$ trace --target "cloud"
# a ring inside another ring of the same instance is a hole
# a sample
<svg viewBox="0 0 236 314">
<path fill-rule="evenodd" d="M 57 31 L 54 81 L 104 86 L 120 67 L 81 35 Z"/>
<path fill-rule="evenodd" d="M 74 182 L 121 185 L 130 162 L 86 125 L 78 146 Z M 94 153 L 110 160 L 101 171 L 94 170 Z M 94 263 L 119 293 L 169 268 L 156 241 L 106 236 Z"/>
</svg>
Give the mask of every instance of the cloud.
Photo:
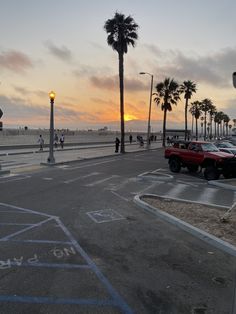
<svg viewBox="0 0 236 314">
<path fill-rule="evenodd" d="M 36 105 L 38 106 L 26 103 L 24 99 L 15 97 L 16 98 L 9 98 L 5 96 L 0 96 L 0 106 L 3 111 L 5 119 L 10 118 L 18 118 L 20 124 L 20 118 L 25 117 L 29 118 L 33 116 L 48 116 L 48 110 L 46 110 L 45 106 Z"/>
<path fill-rule="evenodd" d="M 145 45 L 144 47 L 154 54 L 156 58 L 154 67 L 158 77 L 162 79 L 165 77 L 169 76 L 181 81 L 188 79 L 193 80 L 197 83 L 203 83 L 217 87 L 227 87 L 231 86 L 232 74 L 236 67 L 236 47 L 232 48 L 233 47 L 224 48 L 217 52 L 211 52 L 204 56 L 193 54 L 187 54 L 180 51 L 166 50 L 162 50 L 154 45 Z"/>
<path fill-rule="evenodd" d="M 50 106 L 45 106 L 36 104 L 32 104 L 21 98 L 9 98 L 0 94 L 0 107 L 3 112 L 3 119 L 4 124 L 12 124 L 21 125 L 26 124 L 30 126 L 39 127 L 49 127 Z M 55 106 L 55 110 L 54 115 L 55 123 L 58 127 L 64 123 L 64 125 L 76 125 L 81 122 L 93 123 L 98 122 L 98 115 L 93 113 L 78 111 L 74 109 L 72 104 L 65 103 L 60 105 Z"/>
<path fill-rule="evenodd" d="M 90 79 L 91 84 L 95 87 L 102 89 L 110 90 L 114 90 L 118 85 L 118 77 L 116 76 L 105 77 L 91 76 Z"/>
<path fill-rule="evenodd" d="M 13 86 L 14 90 L 23 96 L 35 95 L 39 97 L 44 97 L 46 96 L 47 98 L 47 93 L 45 93 L 45 91 L 40 90 L 36 90 L 32 91 L 26 88 L 21 86 L 15 86 L 17 85 Z"/>
<path fill-rule="evenodd" d="M 73 75 L 74 75 L 78 78 L 82 78 L 86 77 L 103 75 L 104 77 L 104 74 L 107 75 L 107 73 L 112 73 L 113 71 L 110 67 L 106 66 L 102 67 L 95 67 L 88 65 L 82 64 L 76 69 L 72 71 Z"/>
<path fill-rule="evenodd" d="M 107 90 L 114 90 L 118 88 L 119 88 L 119 80 L 118 76 L 109 76 L 105 77 L 95 76 L 91 76 L 90 79 L 91 84 L 95 87 Z M 125 89 L 126 91 L 131 92 L 135 92 L 145 90 L 148 88 L 144 83 L 137 79 L 133 79 L 125 78 L 125 83 L 124 81 Z"/>
<path fill-rule="evenodd" d="M 58 47 L 50 41 L 46 41 L 48 42 L 45 42 L 45 45 L 48 49 L 50 53 L 59 59 L 63 61 L 68 62 L 72 61 L 72 54 L 70 50 L 66 47 L 64 46 Z"/>
<path fill-rule="evenodd" d="M 143 46 L 153 54 L 156 56 L 164 55 L 163 54 L 163 50 L 161 50 L 158 46 L 151 44 L 144 44 Z"/>
<path fill-rule="evenodd" d="M 141 91 L 146 90 L 150 87 L 148 84 L 148 86 L 139 80 L 137 79 L 130 79 L 126 78 L 125 81 L 125 86 L 126 90 L 132 92 L 137 91 Z"/>
<path fill-rule="evenodd" d="M 230 99 L 226 101 L 225 102 L 225 106 L 223 107 L 224 106 L 220 106 L 216 109 L 219 111 L 222 111 L 226 113 L 231 119 L 231 120 L 236 118 L 236 114 L 235 110 L 236 104 L 236 100 L 234 99 Z M 232 124 L 232 121 L 231 122 Z"/>
<path fill-rule="evenodd" d="M 102 45 L 96 42 L 90 41 L 89 43 L 93 49 L 97 49 L 101 51 L 104 51 L 105 49 L 106 48 Z"/>
<path fill-rule="evenodd" d="M 20 94 L 25 96 L 31 94 L 31 92 L 27 89 L 23 87 L 18 86 L 14 86 L 14 90 Z"/>
<path fill-rule="evenodd" d="M 3 52 L 0 55 L 0 68 L 4 68 L 13 72 L 18 73 L 23 73 L 28 69 L 33 67 L 33 64 L 30 58 L 25 54 L 21 52 L 12 50 L 11 51 Z"/>
</svg>

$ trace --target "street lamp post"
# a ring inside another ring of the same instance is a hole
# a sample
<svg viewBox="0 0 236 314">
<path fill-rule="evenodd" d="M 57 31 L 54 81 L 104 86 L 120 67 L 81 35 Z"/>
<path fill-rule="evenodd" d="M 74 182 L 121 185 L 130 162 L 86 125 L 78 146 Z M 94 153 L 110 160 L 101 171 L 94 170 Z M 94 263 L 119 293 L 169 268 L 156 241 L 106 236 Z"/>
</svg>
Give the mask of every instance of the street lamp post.
<svg viewBox="0 0 236 314">
<path fill-rule="evenodd" d="M 233 75 L 233 85 L 236 89 L 236 72 L 234 72 Z"/>
<path fill-rule="evenodd" d="M 151 81 L 150 92 L 149 109 L 148 121 L 147 136 L 147 146 L 146 146 L 148 150 L 150 147 L 150 133 L 151 125 L 150 127 L 151 113 L 152 98 L 153 82 L 153 75 L 147 72 L 140 72 L 139 74 L 143 75 L 146 74 L 150 76 L 151 76 Z"/>
<path fill-rule="evenodd" d="M 0 120 L 3 114 L 3 112 L 2 111 L 0 107 Z M 1 168 L 1 163 L 0 166 L 0 171 L 2 167 Z M 2 127 L 0 124 L 0 129 Z M 1 121 L 0 123 L 1 125 Z"/>
<path fill-rule="evenodd" d="M 54 134 L 54 106 L 55 94 L 52 90 L 49 94 L 50 102 L 50 135 L 49 152 L 49 156 L 47 160 L 48 164 L 54 164 L 55 162 L 54 154 L 53 150 Z"/>
</svg>

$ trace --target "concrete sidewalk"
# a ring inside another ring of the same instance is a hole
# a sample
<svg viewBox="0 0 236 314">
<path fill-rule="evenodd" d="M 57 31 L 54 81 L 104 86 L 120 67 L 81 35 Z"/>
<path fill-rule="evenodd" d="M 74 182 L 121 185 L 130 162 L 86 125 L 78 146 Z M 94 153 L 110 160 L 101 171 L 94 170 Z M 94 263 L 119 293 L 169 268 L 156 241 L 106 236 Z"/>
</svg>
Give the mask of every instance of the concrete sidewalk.
<svg viewBox="0 0 236 314">
<path fill-rule="evenodd" d="M 120 153 L 115 153 L 115 148 L 114 144 L 112 145 L 107 144 L 107 145 L 102 144 L 100 145 L 92 146 L 88 145 L 84 146 L 67 148 L 62 150 L 63 149 L 59 149 L 54 151 L 55 163 L 58 164 L 64 163 L 77 160 L 86 159 L 96 158 L 100 157 L 111 156 L 115 155 L 119 157 Z M 136 143 L 132 143 L 134 144 L 127 144 L 125 145 L 125 149 L 126 153 L 146 151 L 146 145 L 142 146 L 141 148 L 139 144 Z M 150 150 L 156 149 L 161 147 L 161 143 L 156 142 L 151 145 Z M 48 153 L 48 150 L 45 152 Z"/>
<path fill-rule="evenodd" d="M 0 165 L 2 164 L 2 169 L 0 170 L 0 174 L 4 174 L 3 171 L 8 170 L 12 172 L 21 172 L 31 167 L 40 166 L 52 166 L 46 162 L 49 156 L 49 149 L 45 148 L 43 151 L 39 151 L 39 149 L 23 149 L 13 149 L 1 152 L 0 154 L 1 158 Z M 80 160 L 96 158 L 108 156 L 119 156 L 120 154 L 115 152 L 115 145 L 101 143 L 96 145 L 83 145 L 66 147 L 63 149 L 59 148 L 54 150 L 55 166 L 58 165 Z M 131 144 L 126 143 L 125 148 L 126 153 L 139 152 L 146 151 L 146 144 L 142 147 L 137 143 L 135 142 Z M 161 142 L 153 142 L 150 147 L 150 150 L 156 149 L 161 147 Z M 17 165 L 14 168 L 14 163 Z"/>
</svg>

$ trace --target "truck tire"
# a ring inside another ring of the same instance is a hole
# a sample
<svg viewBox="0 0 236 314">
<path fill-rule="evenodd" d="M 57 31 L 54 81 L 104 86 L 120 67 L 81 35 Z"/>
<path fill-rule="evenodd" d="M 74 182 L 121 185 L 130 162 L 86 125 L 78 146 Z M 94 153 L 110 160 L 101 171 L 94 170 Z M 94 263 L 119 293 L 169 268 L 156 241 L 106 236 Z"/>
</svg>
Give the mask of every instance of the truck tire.
<svg viewBox="0 0 236 314">
<path fill-rule="evenodd" d="M 212 180 L 216 180 L 218 179 L 220 175 L 219 171 L 216 167 L 212 166 L 208 166 L 205 168 L 204 175 L 205 179 L 209 181 Z"/>
<path fill-rule="evenodd" d="M 179 159 L 177 158 L 171 158 L 169 162 L 169 169 L 172 171 L 170 172 L 179 173 L 181 169 L 181 164 Z"/>
<path fill-rule="evenodd" d="M 228 171 L 224 171 L 223 174 L 224 178 L 226 179 L 233 178 L 234 177 L 232 172 Z"/>
</svg>

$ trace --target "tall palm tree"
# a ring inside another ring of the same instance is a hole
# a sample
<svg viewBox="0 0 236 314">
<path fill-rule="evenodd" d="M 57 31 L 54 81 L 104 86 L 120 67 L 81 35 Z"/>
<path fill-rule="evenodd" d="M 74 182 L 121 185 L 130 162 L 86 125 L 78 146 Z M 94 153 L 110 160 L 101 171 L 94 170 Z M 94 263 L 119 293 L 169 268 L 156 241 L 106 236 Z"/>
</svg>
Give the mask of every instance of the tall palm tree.
<svg viewBox="0 0 236 314">
<path fill-rule="evenodd" d="M 201 112 L 201 103 L 200 101 L 196 101 L 192 103 L 191 102 L 191 106 L 189 110 L 191 114 L 195 117 L 196 136 L 196 140 L 198 140 L 198 119 L 200 118 Z"/>
<path fill-rule="evenodd" d="M 201 133 L 200 137 L 204 136 L 203 135 L 203 128 L 204 122 L 203 124 L 204 118 L 205 117 L 201 117 Z"/>
<path fill-rule="evenodd" d="M 209 136 L 211 140 L 212 138 L 212 128 L 213 118 L 217 111 L 216 108 L 216 106 L 212 104 L 209 109 L 210 122 L 209 120 L 210 125 L 209 126 L 210 134 Z"/>
<path fill-rule="evenodd" d="M 214 119 L 215 129 L 215 138 L 219 137 L 219 133 L 217 128 L 219 121 L 219 114 L 217 111 L 214 115 Z"/>
<path fill-rule="evenodd" d="M 204 98 L 201 102 L 201 111 L 204 112 L 204 140 L 206 140 L 206 126 L 207 122 L 206 121 L 206 117 L 208 112 L 212 106 L 212 102 L 211 100 L 206 98 L 205 100 Z"/>
<path fill-rule="evenodd" d="M 222 129 L 222 122 L 224 118 L 224 112 L 220 111 L 217 113 L 218 121 L 218 135 L 220 138 L 223 134 Z M 220 130 L 219 128 L 220 126 Z"/>
<path fill-rule="evenodd" d="M 225 137 L 225 135 L 228 136 L 228 124 L 230 120 L 229 116 L 226 114 L 224 114 L 223 119 L 224 125 L 226 128 L 226 135 L 225 132 L 225 128 L 223 133 L 224 135 Z"/>
<path fill-rule="evenodd" d="M 196 84 L 193 82 L 189 80 L 188 81 L 184 81 L 180 86 L 180 92 L 183 93 L 184 93 L 185 103 L 185 140 L 187 139 L 187 135 L 188 129 L 187 122 L 188 103 L 189 99 L 191 99 L 192 94 L 195 93 L 196 93 Z"/>
<path fill-rule="evenodd" d="M 172 111 L 172 105 L 177 105 L 177 103 L 180 99 L 180 95 L 179 84 L 173 79 L 167 78 L 162 82 L 158 83 L 156 86 L 156 93 L 153 93 L 157 96 L 154 99 L 157 105 L 161 104 L 161 109 L 162 109 L 164 113 L 163 122 L 163 133 L 162 146 L 165 147 L 166 137 L 166 125 L 167 111 Z"/>
<path fill-rule="evenodd" d="M 191 119 L 192 117 L 191 122 L 191 133 L 193 136 L 193 128 L 194 120 L 194 116 L 195 115 L 191 114 Z"/>
<path fill-rule="evenodd" d="M 125 134 L 124 111 L 124 54 L 128 52 L 128 46 L 130 45 L 134 47 L 138 36 L 137 32 L 138 26 L 130 15 L 126 17 L 124 14 L 116 12 L 112 19 L 108 19 L 105 23 L 104 28 L 108 35 L 107 40 L 108 45 L 112 47 L 113 50 L 117 51 L 119 60 L 119 72 L 120 94 L 120 109 L 121 131 L 121 153 L 125 153 Z"/>
</svg>

